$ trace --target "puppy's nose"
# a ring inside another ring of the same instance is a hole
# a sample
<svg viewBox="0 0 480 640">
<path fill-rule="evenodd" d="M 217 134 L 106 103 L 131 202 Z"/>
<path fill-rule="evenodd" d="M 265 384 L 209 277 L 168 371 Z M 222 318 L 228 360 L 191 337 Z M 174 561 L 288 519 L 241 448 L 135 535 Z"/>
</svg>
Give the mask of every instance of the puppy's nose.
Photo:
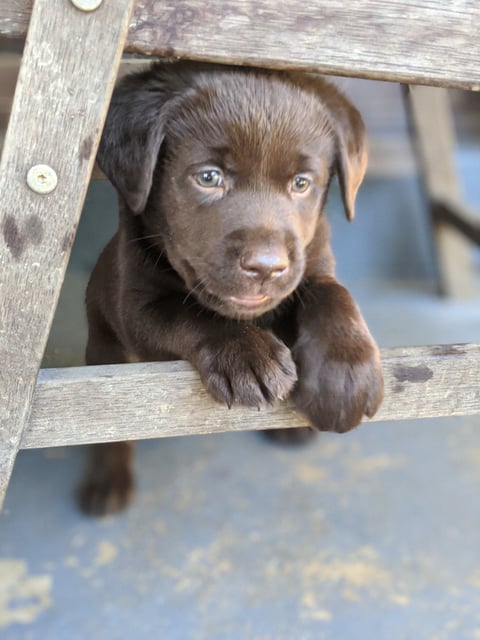
<svg viewBox="0 0 480 640">
<path fill-rule="evenodd" d="M 269 249 L 267 248 L 262 250 L 247 252 L 242 255 L 240 259 L 240 267 L 250 278 L 254 278 L 260 280 L 272 280 L 285 274 L 288 269 L 288 256 L 286 252 L 280 249 Z"/>
</svg>

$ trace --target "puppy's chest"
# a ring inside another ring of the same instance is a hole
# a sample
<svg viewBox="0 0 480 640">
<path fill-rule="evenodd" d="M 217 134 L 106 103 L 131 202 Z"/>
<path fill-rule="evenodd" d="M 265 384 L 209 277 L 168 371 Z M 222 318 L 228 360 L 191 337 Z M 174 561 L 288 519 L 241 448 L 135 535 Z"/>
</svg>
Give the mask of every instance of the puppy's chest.
<svg viewBox="0 0 480 640">
<path fill-rule="evenodd" d="M 286 300 L 277 308 L 252 321 L 252 324 L 262 329 L 269 329 L 281 340 L 289 347 L 292 347 L 296 340 L 298 333 L 295 309 L 296 309 L 295 302 L 292 298 Z"/>
</svg>

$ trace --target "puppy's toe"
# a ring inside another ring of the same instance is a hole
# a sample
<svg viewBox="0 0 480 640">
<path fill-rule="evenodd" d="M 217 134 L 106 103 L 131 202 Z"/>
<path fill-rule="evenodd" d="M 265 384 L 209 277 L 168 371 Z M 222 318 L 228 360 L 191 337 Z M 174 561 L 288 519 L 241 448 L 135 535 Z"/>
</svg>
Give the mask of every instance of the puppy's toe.
<svg viewBox="0 0 480 640">
<path fill-rule="evenodd" d="M 205 345 L 200 352 L 196 364 L 203 382 L 207 390 L 217 401 L 224 402 L 229 406 L 236 404 L 253 407 L 260 407 L 271 404 L 286 397 L 292 389 L 297 379 L 296 367 L 289 349 L 269 332 L 255 329 L 248 332 L 246 339 L 243 335 L 219 345 Z"/>
<path fill-rule="evenodd" d="M 324 362 L 315 373 L 317 381 L 316 387 L 300 383 L 294 391 L 294 401 L 297 407 L 309 420 L 310 424 L 320 431 L 331 431 L 339 433 L 344 433 L 358 426 L 361 422 L 364 415 L 373 416 L 380 404 L 383 397 L 383 377 L 380 369 L 375 360 L 354 366 L 339 362 Z"/>
</svg>

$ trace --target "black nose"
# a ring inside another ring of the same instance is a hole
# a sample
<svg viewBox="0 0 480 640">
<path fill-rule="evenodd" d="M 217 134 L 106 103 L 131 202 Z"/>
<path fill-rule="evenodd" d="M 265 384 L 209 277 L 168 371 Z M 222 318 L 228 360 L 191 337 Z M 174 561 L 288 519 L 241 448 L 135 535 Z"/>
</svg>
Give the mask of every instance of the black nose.
<svg viewBox="0 0 480 640">
<path fill-rule="evenodd" d="M 288 269 L 288 256 L 286 252 L 283 248 L 276 248 L 274 249 L 264 248 L 262 249 L 249 251 L 244 253 L 240 258 L 240 267 L 250 278 L 254 278 L 260 280 L 275 279 L 285 274 Z"/>
</svg>

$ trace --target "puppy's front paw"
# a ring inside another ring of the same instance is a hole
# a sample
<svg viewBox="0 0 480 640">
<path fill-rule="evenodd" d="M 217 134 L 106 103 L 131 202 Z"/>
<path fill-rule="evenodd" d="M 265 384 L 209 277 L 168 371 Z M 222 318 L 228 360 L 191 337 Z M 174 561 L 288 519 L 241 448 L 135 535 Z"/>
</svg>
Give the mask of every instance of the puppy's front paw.
<svg viewBox="0 0 480 640">
<path fill-rule="evenodd" d="M 296 369 L 290 350 L 270 332 L 248 326 L 243 328 L 238 334 L 224 339 L 212 340 L 202 346 L 195 364 L 207 390 L 217 401 L 224 402 L 230 407 L 235 403 L 248 406 L 259 407 L 270 404 L 287 396 L 293 387 L 297 379 Z"/>
<path fill-rule="evenodd" d="M 359 425 L 364 415 L 371 417 L 375 414 L 383 398 L 383 380 L 378 349 L 373 340 L 367 339 L 360 350 L 356 344 L 356 349 L 351 352 L 351 359 L 343 350 L 341 359 L 335 356 L 335 349 L 331 355 L 328 349 L 318 348 L 311 344 L 309 350 L 299 350 L 297 362 L 299 381 L 295 389 L 293 398 L 297 407 L 309 420 L 311 424 L 319 430 L 343 433 Z"/>
</svg>

